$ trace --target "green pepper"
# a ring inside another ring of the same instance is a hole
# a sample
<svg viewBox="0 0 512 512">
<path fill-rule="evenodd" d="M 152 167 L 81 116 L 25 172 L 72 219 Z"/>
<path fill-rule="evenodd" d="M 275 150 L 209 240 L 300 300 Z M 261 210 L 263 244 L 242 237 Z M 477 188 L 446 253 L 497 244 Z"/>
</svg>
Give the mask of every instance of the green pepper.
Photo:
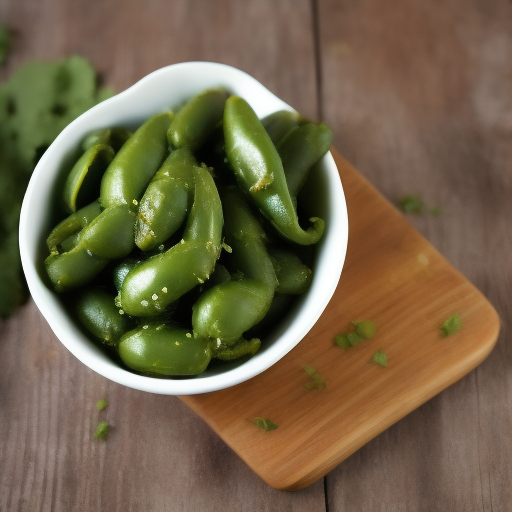
<svg viewBox="0 0 512 512">
<path fill-rule="evenodd" d="M 277 282 L 273 266 L 264 244 L 265 233 L 236 188 L 228 188 L 222 196 L 225 220 L 225 239 L 232 249 L 230 263 L 239 276 L 239 280 L 231 280 L 213 287 L 201 295 L 193 308 L 192 320 L 195 335 L 218 339 L 227 344 L 232 344 L 241 338 L 242 334 L 261 320 L 270 306 Z"/>
<path fill-rule="evenodd" d="M 115 304 L 114 297 L 104 289 L 99 287 L 89 287 L 78 292 L 75 298 L 74 304 L 74 308 L 79 320 L 82 324 L 92 335 L 103 343 L 107 345 L 116 347 L 122 335 L 132 327 L 132 322 Z"/>
<path fill-rule="evenodd" d="M 130 315 L 139 316 L 152 316 L 163 312 L 168 305 L 190 290 L 208 279 L 220 254 L 223 219 L 221 202 L 213 179 L 206 169 L 199 167 L 194 167 L 194 181 L 195 185 L 194 200 L 185 228 L 182 240 L 165 252 L 151 257 L 138 265 L 127 274 L 121 289 L 121 301 L 123 309 Z"/>
<path fill-rule="evenodd" d="M 191 375 L 202 373 L 208 365 L 212 356 L 212 342 L 205 338 L 193 337 L 189 331 L 183 328 L 173 327 L 157 322 L 142 325 L 124 335 L 119 344 L 119 355 L 124 364 L 137 372 L 170 376 Z"/>
<path fill-rule="evenodd" d="M 281 158 L 284 171 L 289 191 L 293 200 L 297 195 L 305 182 L 309 172 L 314 165 L 326 154 L 330 147 L 332 140 L 332 132 L 328 127 L 322 124 L 307 123 L 290 132 L 277 146 L 278 153 Z"/>
<path fill-rule="evenodd" d="M 277 146 L 280 141 L 289 133 L 293 130 L 297 128 L 302 121 L 302 117 L 297 112 L 285 110 L 280 110 L 273 113 L 260 120 L 273 143 Z"/>
<path fill-rule="evenodd" d="M 193 197 L 193 168 L 197 163 L 191 151 L 186 147 L 171 152 L 161 167 L 153 177 L 140 202 L 136 226 L 135 243 L 140 249 L 147 251 L 167 240 L 182 224 L 190 207 Z"/>
<path fill-rule="evenodd" d="M 242 357 L 253 356 L 259 349 L 261 345 L 261 340 L 257 338 L 253 338 L 248 340 L 241 338 L 234 344 L 229 346 L 222 344 L 213 349 L 213 357 L 220 360 L 226 361 L 230 361 L 238 359 Z"/>
<path fill-rule="evenodd" d="M 150 118 L 141 126 L 137 130 L 120 149 L 108 167 L 102 179 L 100 193 L 100 202 L 104 208 L 119 204 L 128 204 L 132 208 L 137 205 L 140 198 L 151 179 L 160 166 L 167 152 L 167 142 L 166 133 L 172 119 L 172 114 L 168 111 Z"/>
<path fill-rule="evenodd" d="M 98 201 L 95 201 L 90 204 L 73 213 L 58 224 L 51 232 L 47 239 L 47 246 L 51 253 L 57 250 L 57 246 L 61 244 L 70 237 L 77 234 L 95 218 L 101 213 L 101 207 Z"/>
<path fill-rule="evenodd" d="M 237 97 L 231 97 L 226 101 L 223 122 L 227 157 L 240 187 L 251 199 L 273 226 L 284 238 L 303 245 L 309 245 L 317 242 L 323 233 L 324 221 L 314 216 L 309 220 L 314 224 L 305 231 L 300 227 L 296 211 L 288 189 L 281 160 L 274 145 L 255 113 L 245 100 Z"/>
<path fill-rule="evenodd" d="M 63 194 L 64 203 L 70 212 L 76 212 L 77 206 L 81 207 L 86 203 L 98 196 L 100 182 L 103 174 L 114 157 L 114 150 L 109 146 L 101 144 L 97 144 L 88 149 L 79 159 L 72 168 L 65 182 Z"/>
<path fill-rule="evenodd" d="M 105 209 L 96 217 L 81 231 L 76 244 L 70 251 L 61 253 L 52 252 L 45 261 L 46 270 L 56 290 L 61 292 L 76 288 L 89 282 L 105 267 L 109 260 L 120 258 L 128 255 L 134 247 L 134 241 L 133 232 L 135 220 L 135 215 L 127 205 L 122 204 Z"/>
<path fill-rule="evenodd" d="M 82 149 L 86 151 L 93 146 L 97 144 L 104 144 L 112 147 L 115 153 L 117 153 L 127 140 L 131 137 L 132 133 L 124 128 L 108 128 L 106 129 L 99 129 L 89 134 L 84 140 L 82 144 Z"/>
<path fill-rule="evenodd" d="M 268 251 L 277 276 L 278 284 L 276 291 L 282 294 L 300 294 L 306 291 L 311 282 L 313 274 L 310 268 L 303 264 L 297 255 L 291 251 L 275 247 L 269 247 Z"/>
<path fill-rule="evenodd" d="M 230 96 L 227 91 L 220 89 L 210 89 L 194 97 L 177 113 L 170 126 L 167 134 L 169 143 L 176 148 L 189 147 L 191 151 L 197 151 L 211 134 L 217 124 L 221 121 L 226 100 Z"/>
</svg>

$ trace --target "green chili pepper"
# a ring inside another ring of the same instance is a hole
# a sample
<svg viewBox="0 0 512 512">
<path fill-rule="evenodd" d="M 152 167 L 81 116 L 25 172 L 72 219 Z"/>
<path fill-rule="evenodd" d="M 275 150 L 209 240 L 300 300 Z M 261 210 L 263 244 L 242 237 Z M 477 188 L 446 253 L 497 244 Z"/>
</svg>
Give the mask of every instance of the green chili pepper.
<svg viewBox="0 0 512 512">
<path fill-rule="evenodd" d="M 130 315 L 139 316 L 150 316 L 159 314 L 171 303 L 196 286 L 208 279 L 220 254 L 223 219 L 221 202 L 213 179 L 206 169 L 199 167 L 194 167 L 194 181 L 195 185 L 194 200 L 185 228 L 182 240 L 165 252 L 151 257 L 138 265 L 126 276 L 121 291 L 121 301 L 123 309 Z"/>
<path fill-rule="evenodd" d="M 273 143 L 277 146 L 280 141 L 290 132 L 298 127 L 303 120 L 301 116 L 297 112 L 285 110 L 281 110 L 273 113 L 260 120 Z"/>
<path fill-rule="evenodd" d="M 90 204 L 73 213 L 58 224 L 51 232 L 47 239 L 47 245 L 50 252 L 54 252 L 57 250 L 57 246 L 61 244 L 66 240 L 79 232 L 101 213 L 101 207 L 98 201 L 95 201 Z"/>
<path fill-rule="evenodd" d="M 290 132 L 277 146 L 278 153 L 281 158 L 288 187 L 292 199 L 296 197 L 304 184 L 311 168 L 326 154 L 330 147 L 332 140 L 332 131 L 323 124 L 308 123 Z"/>
<path fill-rule="evenodd" d="M 269 308 L 277 283 L 274 270 L 263 241 L 265 233 L 245 202 L 236 189 L 230 188 L 224 192 L 222 197 L 224 210 L 226 240 L 233 250 L 230 259 L 231 266 L 241 275 L 240 280 L 232 280 L 213 287 L 201 295 L 193 308 L 192 320 L 195 335 L 218 339 L 227 344 L 232 344 L 241 338 L 242 334 L 261 320 Z"/>
<path fill-rule="evenodd" d="M 127 204 L 131 207 L 137 206 L 139 200 L 145 189 L 162 162 L 167 152 L 167 142 L 166 133 L 172 119 L 172 114 L 168 111 L 150 118 L 132 135 L 115 156 L 103 176 L 100 193 L 100 202 L 104 208 L 119 204 Z"/>
<path fill-rule="evenodd" d="M 211 341 L 205 338 L 193 337 L 191 333 L 185 329 L 170 326 L 156 322 L 142 325 L 124 335 L 119 344 L 119 354 L 125 365 L 134 370 L 143 373 L 165 375 L 193 375 L 201 373 L 207 368 L 212 356 Z"/>
<path fill-rule="evenodd" d="M 190 207 L 193 197 L 193 168 L 197 163 L 191 151 L 186 147 L 171 152 L 161 167 L 153 177 L 140 202 L 136 226 L 135 243 L 140 249 L 147 251 L 167 240 L 182 224 Z"/>
<path fill-rule="evenodd" d="M 268 251 L 277 276 L 278 284 L 276 291 L 282 294 L 300 294 L 307 290 L 311 282 L 313 274 L 310 268 L 303 264 L 297 255 L 291 251 L 274 247 L 269 247 Z"/>
<path fill-rule="evenodd" d="M 131 137 L 132 133 L 124 128 L 108 128 L 94 131 L 85 138 L 82 144 L 82 149 L 86 151 L 93 146 L 97 144 L 104 144 L 112 147 L 115 152 L 117 153 L 127 140 Z"/>
<path fill-rule="evenodd" d="M 245 100 L 237 97 L 230 97 L 226 102 L 223 121 L 226 151 L 229 162 L 236 176 L 240 188 L 249 195 L 251 199 L 279 233 L 288 240 L 304 245 L 316 243 L 323 233 L 324 223 L 321 219 L 314 217 L 309 220 L 314 224 L 305 231 L 300 227 L 292 199 L 289 193 L 281 160 L 270 138 L 252 109 Z"/>
<path fill-rule="evenodd" d="M 101 178 L 114 156 L 114 150 L 109 146 L 101 144 L 97 144 L 88 149 L 79 159 L 72 168 L 65 182 L 63 194 L 63 199 L 66 206 L 70 212 L 75 212 L 77 208 L 82 206 L 99 195 L 99 189 Z"/>
<path fill-rule="evenodd" d="M 242 338 L 234 344 L 229 346 L 222 344 L 213 350 L 213 357 L 220 360 L 227 361 L 231 361 L 247 356 L 253 356 L 259 349 L 261 345 L 261 340 L 257 338 L 253 338 L 249 340 Z"/>
<path fill-rule="evenodd" d="M 122 204 L 108 208 L 95 218 L 82 230 L 75 246 L 72 250 L 60 254 L 56 252 L 51 253 L 45 261 L 46 270 L 56 290 L 61 292 L 73 289 L 88 283 L 105 267 L 109 260 L 123 257 L 128 255 L 134 247 L 134 241 L 133 232 L 135 220 L 135 215 L 127 205 Z"/>
<path fill-rule="evenodd" d="M 188 146 L 192 152 L 200 148 L 211 134 L 218 123 L 222 118 L 225 103 L 230 94 L 226 91 L 221 89 L 211 89 L 200 94 L 191 99 L 177 114 L 171 124 L 168 131 L 168 140 L 171 145 L 176 148 Z"/>
<path fill-rule="evenodd" d="M 78 292 L 75 299 L 74 308 L 79 319 L 83 326 L 96 338 L 106 345 L 117 346 L 120 338 L 126 332 L 132 327 L 132 323 L 128 316 L 123 313 L 115 304 L 114 297 L 104 289 L 99 287 L 89 287 Z"/>
</svg>

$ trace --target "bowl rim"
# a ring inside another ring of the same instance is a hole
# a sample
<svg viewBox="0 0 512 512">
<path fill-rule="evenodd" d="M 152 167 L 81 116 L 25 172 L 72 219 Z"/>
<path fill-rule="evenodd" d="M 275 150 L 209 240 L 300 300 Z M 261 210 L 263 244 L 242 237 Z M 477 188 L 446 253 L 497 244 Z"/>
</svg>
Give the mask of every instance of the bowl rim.
<svg viewBox="0 0 512 512">
<path fill-rule="evenodd" d="M 177 85 L 176 78 L 199 75 L 208 77 L 211 83 L 218 82 L 233 91 L 242 90 L 241 96 L 263 95 L 266 99 L 263 106 L 252 107 L 260 117 L 278 109 L 294 110 L 254 78 L 243 71 L 228 65 L 213 62 L 193 61 L 173 64 L 152 72 L 121 93 L 91 108 L 72 122 L 60 133 L 41 158 L 34 170 L 25 194 L 20 215 L 19 240 L 22 265 L 33 300 L 59 341 L 81 362 L 99 374 L 113 381 L 135 389 L 159 394 L 186 395 L 210 392 L 233 386 L 250 379 L 272 366 L 297 345 L 311 329 L 321 315 L 335 291 L 344 265 L 348 241 L 348 220 L 345 196 L 336 165 L 330 152 L 325 155 L 320 164 L 326 183 L 329 197 L 336 200 L 331 206 L 332 214 L 323 237 L 321 258 L 328 267 L 322 268 L 321 279 L 313 282 L 302 307 L 309 312 L 307 318 L 295 318 L 291 321 L 292 331 L 286 330 L 268 347 L 237 367 L 212 375 L 184 378 L 161 378 L 136 374 L 126 370 L 106 356 L 77 326 L 58 304 L 60 300 L 54 292 L 48 288 L 38 271 L 43 219 L 35 218 L 38 206 L 44 208 L 46 204 L 41 198 L 47 198 L 64 159 L 74 149 L 85 134 L 96 128 L 109 126 L 108 120 L 114 113 L 117 120 L 124 117 L 118 112 L 126 102 L 134 107 L 124 118 L 141 120 L 165 108 L 157 109 L 155 98 L 146 96 L 162 83 Z M 141 105 L 135 106 L 134 100 L 142 96 Z M 210 87 L 202 85 L 197 92 Z M 32 227 L 38 222 L 39 229 Z"/>
</svg>

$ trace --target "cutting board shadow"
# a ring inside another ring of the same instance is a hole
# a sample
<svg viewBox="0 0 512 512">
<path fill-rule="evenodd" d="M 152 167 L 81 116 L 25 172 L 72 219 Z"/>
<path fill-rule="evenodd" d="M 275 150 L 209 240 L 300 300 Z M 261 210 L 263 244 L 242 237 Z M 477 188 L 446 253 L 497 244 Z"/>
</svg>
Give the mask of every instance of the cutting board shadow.
<svg viewBox="0 0 512 512">
<path fill-rule="evenodd" d="M 333 149 L 346 196 L 349 219 L 349 241 L 345 265 L 336 292 L 323 314 L 305 338 L 277 364 L 255 378 L 234 387 L 213 393 L 180 398 L 205 420 L 218 435 L 268 484 L 281 490 L 297 490 L 312 484 L 367 442 L 470 371 L 485 359 L 495 345 L 499 331 L 499 319 L 494 309 L 484 296 L 419 234 L 396 208 L 387 201 L 369 182 Z M 350 330 L 351 322 L 371 318 L 378 328 L 375 337 L 347 350 L 339 348 L 332 340 L 336 334 Z M 454 313 L 460 314 L 463 325 L 461 330 L 447 337 L 442 336 L 439 326 Z M 325 390 L 308 389 L 307 383 L 312 380 L 305 371 L 304 366 L 312 366 L 325 381 Z M 264 431 L 251 422 L 256 416 L 269 419 L 279 426 L 274 431 Z M 384 367 L 372 362 L 372 356 L 380 349 L 387 355 L 388 366 Z"/>
</svg>

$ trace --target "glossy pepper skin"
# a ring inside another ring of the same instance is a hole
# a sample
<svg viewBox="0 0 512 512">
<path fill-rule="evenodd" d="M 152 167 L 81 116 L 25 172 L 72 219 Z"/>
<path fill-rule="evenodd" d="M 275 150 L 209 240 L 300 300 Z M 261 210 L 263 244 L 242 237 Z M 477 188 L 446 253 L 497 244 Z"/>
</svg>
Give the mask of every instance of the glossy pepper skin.
<svg viewBox="0 0 512 512">
<path fill-rule="evenodd" d="M 195 151 L 200 148 L 211 134 L 216 126 L 222 119 L 224 107 L 226 100 L 229 96 L 228 92 L 222 89 L 210 89 L 192 98 L 175 116 L 169 128 L 167 136 L 170 145 L 175 148 L 189 147 L 191 151 Z"/>
<path fill-rule="evenodd" d="M 271 247 L 268 249 L 273 266 L 277 276 L 278 284 L 276 292 L 283 294 L 300 294 L 306 291 L 310 284 L 313 276 L 311 269 L 302 263 L 298 256 L 292 251 L 280 248 Z"/>
<path fill-rule="evenodd" d="M 182 240 L 165 252 L 151 257 L 138 265 L 126 275 L 121 290 L 121 301 L 123 309 L 130 315 L 145 317 L 156 315 L 164 311 L 166 307 L 191 289 L 207 280 L 212 272 L 221 250 L 223 221 L 222 207 L 216 186 L 209 172 L 202 167 L 194 167 L 194 201 L 185 228 Z"/>
<path fill-rule="evenodd" d="M 290 132 L 281 140 L 277 146 L 277 150 L 281 159 L 289 191 L 292 199 L 296 197 L 304 184 L 311 169 L 329 150 L 332 140 L 332 132 L 328 127 L 322 124 L 307 123 Z"/>
<path fill-rule="evenodd" d="M 303 120 L 299 113 L 294 111 L 280 110 L 270 114 L 260 121 L 267 132 L 274 145 L 276 145 L 289 133 L 293 130 L 296 129 Z"/>
<path fill-rule="evenodd" d="M 182 224 L 190 208 L 193 198 L 194 185 L 193 180 L 193 168 L 197 163 L 190 149 L 186 147 L 172 151 L 151 180 L 139 204 L 135 233 L 135 243 L 142 251 L 147 251 L 166 241 Z"/>
<path fill-rule="evenodd" d="M 212 355 L 212 341 L 205 338 L 193 337 L 189 330 L 156 322 L 141 325 L 123 336 L 119 344 L 119 355 L 124 364 L 137 372 L 170 376 L 189 375 L 195 375 L 203 372 L 210 362 Z"/>
<path fill-rule="evenodd" d="M 274 268 L 265 247 L 265 233 L 240 194 L 235 188 L 229 188 L 222 193 L 225 221 L 225 238 L 232 249 L 230 265 L 241 277 L 237 280 L 231 280 L 217 285 L 203 293 L 193 307 L 192 320 L 193 330 L 196 335 L 218 339 L 223 343 L 230 345 L 238 341 L 244 333 L 262 319 L 270 306 L 277 284 Z"/>
<path fill-rule="evenodd" d="M 63 196 L 65 204 L 69 212 L 75 212 L 77 208 L 81 208 L 87 203 L 98 197 L 99 186 L 104 173 L 114 156 L 114 151 L 112 147 L 104 144 L 96 144 L 84 152 L 84 153 L 75 164 L 68 175 L 64 187 Z"/>
<path fill-rule="evenodd" d="M 131 252 L 134 246 L 133 232 L 135 220 L 135 213 L 126 205 L 122 204 L 105 209 L 80 231 L 76 244 L 71 250 L 61 253 L 55 251 L 50 254 L 45 261 L 46 270 L 56 291 L 61 292 L 73 289 L 88 283 L 105 267 L 109 260 L 125 257 Z"/>
<path fill-rule="evenodd" d="M 281 236 L 298 244 L 307 245 L 316 243 L 320 238 L 324 229 L 324 220 L 314 217 L 309 220 L 314 224 L 305 231 L 300 226 L 293 202 L 288 189 L 281 160 L 274 145 L 255 113 L 244 99 L 232 96 L 226 101 L 223 120 L 226 153 L 229 162 L 236 176 L 239 186 L 251 199 Z"/>
<path fill-rule="evenodd" d="M 78 233 L 101 213 L 101 207 L 98 201 L 95 201 L 73 213 L 59 223 L 51 232 L 47 239 L 47 246 L 51 253 L 57 251 L 57 247 L 70 237 Z"/>
<path fill-rule="evenodd" d="M 100 192 L 100 203 L 105 208 L 120 204 L 127 204 L 132 208 L 136 207 L 140 198 L 149 182 L 160 166 L 167 153 L 167 141 L 166 134 L 172 119 L 172 115 L 169 111 L 153 116 L 137 129 L 135 133 L 130 137 L 115 156 L 102 177 Z"/>
<path fill-rule="evenodd" d="M 88 287 L 77 292 L 74 301 L 74 308 L 79 320 L 86 329 L 97 339 L 106 345 L 116 347 L 122 335 L 133 327 L 133 323 L 127 315 L 122 314 L 119 308 L 115 305 L 114 296 L 103 288 L 97 287 Z"/>
</svg>

